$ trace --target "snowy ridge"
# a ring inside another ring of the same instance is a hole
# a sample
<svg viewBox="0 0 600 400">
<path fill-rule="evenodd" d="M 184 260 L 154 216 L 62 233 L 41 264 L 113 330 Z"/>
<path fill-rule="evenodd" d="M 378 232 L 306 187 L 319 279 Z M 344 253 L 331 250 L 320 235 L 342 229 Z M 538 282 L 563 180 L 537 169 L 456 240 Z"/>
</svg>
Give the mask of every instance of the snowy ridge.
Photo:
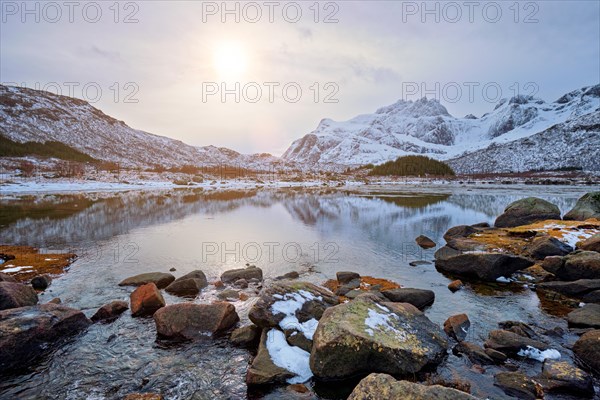
<svg viewBox="0 0 600 400">
<path fill-rule="evenodd" d="M 464 118 L 452 117 L 439 101 L 423 98 L 414 102 L 401 100 L 392 105 L 378 109 L 375 113 L 360 115 L 344 123 L 325 118 L 314 131 L 292 143 L 282 157 L 285 161 L 293 161 L 315 168 L 325 168 L 336 165 L 349 166 L 359 166 L 369 163 L 378 164 L 404 155 L 419 154 L 442 160 L 451 160 L 466 154 L 474 154 L 491 146 L 500 146 L 541 133 L 558 124 L 564 124 L 562 130 L 553 132 L 564 140 L 549 141 L 550 147 L 538 148 L 531 158 L 541 162 L 538 167 L 553 166 L 554 159 L 544 162 L 547 152 L 562 152 L 559 147 L 571 142 L 568 133 L 582 124 L 593 127 L 587 131 L 597 135 L 587 142 L 588 148 L 599 149 L 598 127 L 585 122 L 586 117 L 595 118 L 600 112 L 600 85 L 574 90 L 551 103 L 534 97 L 522 95 L 500 101 L 493 110 L 479 118 L 469 115 Z M 479 172 L 475 167 L 465 168 L 470 162 L 456 162 L 452 165 L 460 172 Z M 574 154 L 575 159 L 570 160 L 568 166 L 594 167 L 597 163 L 584 163 Z M 497 172 L 493 164 L 488 172 Z M 579 125 L 566 122 L 578 120 Z"/>
<path fill-rule="evenodd" d="M 268 154 L 244 155 L 230 149 L 211 146 L 201 147 L 190 146 L 180 141 L 131 128 L 123 122 L 110 117 L 83 100 L 25 88 L 0 85 L 0 134 L 16 142 L 36 141 L 59 141 L 100 160 L 119 162 L 124 166 L 150 166 L 158 164 L 167 167 L 187 165 L 208 166 L 225 164 L 253 169 L 264 169 L 279 159 Z"/>
</svg>

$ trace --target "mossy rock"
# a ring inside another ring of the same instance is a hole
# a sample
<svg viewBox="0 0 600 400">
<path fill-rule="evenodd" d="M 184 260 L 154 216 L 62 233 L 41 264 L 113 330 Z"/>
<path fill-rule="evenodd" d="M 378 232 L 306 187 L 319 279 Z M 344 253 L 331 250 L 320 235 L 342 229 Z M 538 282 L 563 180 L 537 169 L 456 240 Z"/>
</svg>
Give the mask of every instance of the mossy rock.
<svg viewBox="0 0 600 400">
<path fill-rule="evenodd" d="M 590 192 L 580 198 L 577 202 L 574 208 L 567 213 L 564 217 L 565 220 L 579 220 L 581 221 L 592 218 L 600 219 L 600 192 Z"/>
<path fill-rule="evenodd" d="M 561 220 L 560 209 L 555 205 L 545 200 L 534 197 L 527 198 L 518 200 L 508 205 L 502 214 L 495 220 L 495 227 L 513 227 L 530 224 L 538 221 L 549 220 Z"/>
</svg>

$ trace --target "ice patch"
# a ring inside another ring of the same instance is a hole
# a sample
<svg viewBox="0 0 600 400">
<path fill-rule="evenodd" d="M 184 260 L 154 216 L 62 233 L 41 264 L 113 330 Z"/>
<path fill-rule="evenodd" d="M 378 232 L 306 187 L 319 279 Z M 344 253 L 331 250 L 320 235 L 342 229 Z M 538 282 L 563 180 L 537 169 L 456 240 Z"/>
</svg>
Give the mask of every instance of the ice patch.
<svg viewBox="0 0 600 400">
<path fill-rule="evenodd" d="M 296 346 L 290 346 L 287 342 L 284 333 L 275 329 L 271 329 L 267 334 L 266 344 L 270 357 L 274 364 L 295 374 L 295 377 L 288 379 L 288 383 L 293 384 L 307 382 L 313 375 L 309 365 L 310 354 Z"/>
<path fill-rule="evenodd" d="M 282 296 L 277 294 L 272 297 L 280 299 L 282 300 L 274 302 L 271 307 L 271 311 L 275 314 L 281 313 L 286 316 L 280 321 L 279 326 L 284 330 L 293 329 L 302 332 L 307 339 L 312 340 L 318 324 L 317 320 L 313 318 L 305 322 L 301 323 L 296 316 L 296 312 L 300 310 L 307 301 L 318 300 L 322 300 L 322 296 L 315 296 L 309 292 L 304 290 L 300 290 L 292 293 L 287 293 Z"/>
<path fill-rule="evenodd" d="M 497 277 L 496 281 L 502 283 L 510 283 L 511 281 L 510 279 L 503 276 L 502 276 L 498 278 Z"/>
<path fill-rule="evenodd" d="M 558 351 L 554 349 L 550 349 L 543 351 L 528 345 L 526 349 L 521 349 L 517 354 L 517 355 L 525 357 L 536 360 L 542 362 L 546 359 L 560 359 L 561 355 Z"/>
<path fill-rule="evenodd" d="M 12 273 L 21 271 L 25 269 L 33 269 L 33 267 L 31 266 L 19 266 L 15 267 L 11 265 L 8 265 L 8 267 L 13 267 L 11 268 L 7 268 L 0 271 L 0 272 L 7 273 Z"/>
</svg>

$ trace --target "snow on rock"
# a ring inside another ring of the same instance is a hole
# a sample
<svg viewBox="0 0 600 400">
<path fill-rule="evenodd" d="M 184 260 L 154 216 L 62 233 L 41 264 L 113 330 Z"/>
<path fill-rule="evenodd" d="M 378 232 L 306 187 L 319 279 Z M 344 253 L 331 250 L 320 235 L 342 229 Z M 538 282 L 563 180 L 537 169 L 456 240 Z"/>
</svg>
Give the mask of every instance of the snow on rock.
<svg viewBox="0 0 600 400">
<path fill-rule="evenodd" d="M 526 349 L 521 349 L 517 354 L 517 355 L 528 358 L 536 360 L 542 362 L 547 359 L 561 359 L 561 353 L 554 349 L 550 349 L 542 351 L 536 348 L 528 345 Z"/>
<path fill-rule="evenodd" d="M 391 323 L 391 320 L 398 319 L 398 316 L 390 311 L 387 307 L 377 304 L 375 305 L 384 312 L 382 313 L 370 308 L 366 317 L 364 323 L 367 328 L 365 330 L 370 336 L 374 336 L 376 331 L 385 331 L 393 333 L 399 341 L 405 341 L 407 338 L 406 332 L 400 331 Z"/>
<path fill-rule="evenodd" d="M 317 300 L 322 300 L 322 296 L 315 296 L 310 292 L 303 290 L 299 290 L 299 291 L 282 295 L 274 295 L 275 298 L 280 299 L 272 304 L 271 309 L 274 314 L 280 313 L 286 316 L 280 321 L 279 325 L 283 330 L 293 329 L 302 333 L 307 339 L 312 340 L 318 324 L 317 320 L 313 318 L 302 323 L 301 324 L 295 314 L 300 310 L 306 301 Z"/>
<path fill-rule="evenodd" d="M 284 333 L 276 329 L 271 329 L 267 334 L 267 338 L 266 343 L 269 354 L 274 364 L 295 374 L 295 377 L 288 379 L 288 383 L 292 384 L 305 382 L 310 379 L 313 375 L 309 365 L 310 354 L 296 346 L 290 346 L 287 342 Z"/>
<path fill-rule="evenodd" d="M 510 283 L 511 281 L 512 280 L 503 276 L 496 278 L 496 280 L 497 282 L 502 283 Z"/>
</svg>

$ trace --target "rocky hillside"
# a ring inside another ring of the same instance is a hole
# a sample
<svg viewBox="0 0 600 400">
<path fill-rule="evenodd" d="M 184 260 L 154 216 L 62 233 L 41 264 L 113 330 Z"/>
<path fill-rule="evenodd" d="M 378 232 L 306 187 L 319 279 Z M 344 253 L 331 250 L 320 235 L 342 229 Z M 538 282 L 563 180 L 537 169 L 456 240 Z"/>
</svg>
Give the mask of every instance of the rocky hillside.
<svg viewBox="0 0 600 400">
<path fill-rule="evenodd" d="M 279 159 L 267 154 L 243 155 L 230 149 L 211 146 L 203 147 L 195 147 L 173 139 L 134 129 L 124 123 L 105 114 L 85 101 L 42 91 L 0 85 L 0 135 L 20 143 L 29 141 L 42 142 L 54 141 L 66 144 L 98 160 L 118 162 L 125 166 L 149 166 L 159 164 L 167 167 L 187 165 L 207 166 L 227 164 L 249 168 L 262 168 Z"/>
<path fill-rule="evenodd" d="M 594 123 L 586 121 L 597 117 L 600 112 L 600 85 L 574 90 L 551 103 L 529 96 L 520 96 L 501 100 L 491 112 L 477 118 L 472 115 L 461 118 L 452 117 L 443 105 L 436 100 L 401 101 L 378 110 L 373 114 L 360 115 L 348 121 L 338 122 L 328 119 L 322 120 L 316 130 L 293 143 L 283 156 L 283 160 L 296 162 L 313 167 L 332 168 L 337 165 L 358 166 L 370 163 L 377 164 L 405 155 L 421 154 L 442 160 L 449 160 L 457 172 L 496 172 L 508 170 L 519 170 L 528 163 L 539 168 L 576 167 L 597 168 L 597 162 L 590 162 L 586 156 L 600 152 L 600 133 Z M 563 154 L 563 147 L 576 148 L 584 143 L 589 149 L 582 153 L 576 151 L 556 164 L 557 154 Z M 523 153 L 517 160 L 511 160 L 511 151 L 520 143 L 532 143 L 526 147 L 518 150 Z M 497 160 L 487 162 L 487 156 Z M 508 158 L 510 163 L 500 161 Z M 569 129 L 577 129 L 577 134 Z M 543 146 L 535 147 L 535 142 Z"/>
</svg>

